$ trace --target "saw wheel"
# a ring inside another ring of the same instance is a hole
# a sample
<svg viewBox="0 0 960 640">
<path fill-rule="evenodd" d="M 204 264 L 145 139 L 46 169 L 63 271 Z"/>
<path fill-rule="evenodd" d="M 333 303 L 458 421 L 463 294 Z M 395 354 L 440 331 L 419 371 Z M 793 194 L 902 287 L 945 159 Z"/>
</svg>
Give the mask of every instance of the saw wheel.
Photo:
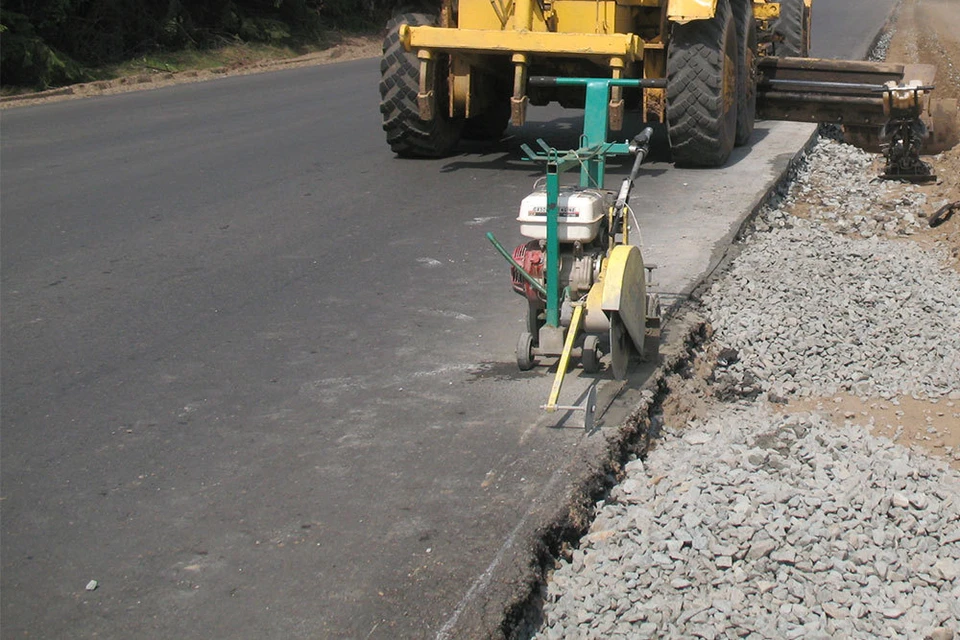
<svg viewBox="0 0 960 640">
<path fill-rule="evenodd" d="M 609 319 L 610 325 L 610 348 L 611 368 L 615 379 L 622 380 L 626 378 L 630 360 L 630 356 L 633 349 L 633 343 L 618 312 L 612 312 Z"/>
</svg>

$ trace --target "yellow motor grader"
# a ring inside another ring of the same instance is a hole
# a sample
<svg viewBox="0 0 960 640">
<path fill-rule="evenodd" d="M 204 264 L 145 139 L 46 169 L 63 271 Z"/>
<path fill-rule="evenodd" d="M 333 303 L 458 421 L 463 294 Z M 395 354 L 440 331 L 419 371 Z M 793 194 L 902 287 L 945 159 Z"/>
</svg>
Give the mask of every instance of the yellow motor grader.
<svg viewBox="0 0 960 640">
<path fill-rule="evenodd" d="M 443 0 L 438 15 L 411 13 L 398 16 L 388 24 L 381 63 L 380 104 L 388 145 L 400 156 L 439 157 L 450 154 L 461 139 L 499 138 L 509 123 L 523 125 L 528 105 L 545 105 L 555 100 L 565 107 L 583 108 L 583 87 L 530 84 L 530 76 L 644 79 L 642 88 L 613 87 L 609 102 L 609 129 L 621 131 L 625 109 L 639 111 L 645 123 L 665 123 L 674 161 L 681 166 L 721 166 L 734 146 L 748 143 L 756 118 L 839 123 L 872 134 L 890 120 L 888 98 L 878 88 L 888 84 L 930 86 L 934 74 L 931 66 L 808 59 L 812 0 L 467 0 Z M 916 108 L 922 110 L 929 97 L 927 91 L 919 93 Z"/>
<path fill-rule="evenodd" d="M 575 88 L 527 86 L 529 76 L 556 76 L 663 79 L 663 85 L 632 92 L 615 87 L 610 99 L 610 129 L 620 131 L 625 107 L 641 108 L 645 121 L 667 123 L 675 161 L 689 165 L 711 166 L 723 164 L 735 143 L 745 144 L 753 129 L 756 61 L 761 46 L 773 55 L 806 56 L 809 42 L 809 0 L 784 0 L 778 4 L 759 0 L 563 0 L 444 0 L 438 16 L 407 13 L 389 23 L 381 69 L 381 109 L 388 143 L 398 155 L 435 156 L 448 154 L 462 136 L 480 139 L 499 136 L 510 121 L 518 126 L 524 123 L 528 104 L 543 105 L 555 100 L 567 107 L 583 107 L 583 92 Z"/>
</svg>

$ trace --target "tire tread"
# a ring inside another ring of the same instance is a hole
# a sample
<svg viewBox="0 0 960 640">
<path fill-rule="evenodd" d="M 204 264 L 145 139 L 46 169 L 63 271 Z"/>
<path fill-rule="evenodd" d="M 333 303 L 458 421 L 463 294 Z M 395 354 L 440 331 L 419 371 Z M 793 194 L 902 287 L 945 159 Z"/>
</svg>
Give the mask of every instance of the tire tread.
<svg viewBox="0 0 960 640">
<path fill-rule="evenodd" d="M 397 154 L 404 157 L 442 157 L 450 154 L 459 141 L 462 122 L 450 119 L 439 113 L 430 121 L 420 120 L 417 99 L 419 88 L 419 66 L 416 56 L 405 50 L 399 37 L 399 25 L 404 24 L 418 26 L 435 24 L 434 18 L 424 14 L 408 13 L 394 17 L 387 25 L 388 32 L 384 40 L 380 65 L 381 79 L 379 84 L 382 124 L 388 145 Z"/>
<path fill-rule="evenodd" d="M 724 37 L 726 29 L 733 29 L 731 11 L 727 0 L 719 0 L 716 18 L 675 25 L 667 56 L 667 124 L 674 160 L 678 165 L 714 167 L 722 165 L 728 157 L 733 146 L 733 133 L 724 111 L 723 94 Z"/>
</svg>

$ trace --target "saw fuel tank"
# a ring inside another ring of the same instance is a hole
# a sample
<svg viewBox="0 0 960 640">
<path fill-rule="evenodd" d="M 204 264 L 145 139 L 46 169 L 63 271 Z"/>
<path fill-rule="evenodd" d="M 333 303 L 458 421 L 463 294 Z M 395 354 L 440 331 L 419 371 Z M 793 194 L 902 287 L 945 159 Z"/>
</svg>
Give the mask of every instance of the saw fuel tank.
<svg viewBox="0 0 960 640">
<path fill-rule="evenodd" d="M 607 198 L 603 192 L 595 190 L 584 190 L 571 187 L 561 187 L 558 196 L 558 238 L 560 242 L 590 242 L 596 237 L 607 208 Z M 520 233 L 524 236 L 532 239 L 545 240 L 547 236 L 547 194 L 544 189 L 532 193 L 522 200 L 519 213 Z"/>
</svg>

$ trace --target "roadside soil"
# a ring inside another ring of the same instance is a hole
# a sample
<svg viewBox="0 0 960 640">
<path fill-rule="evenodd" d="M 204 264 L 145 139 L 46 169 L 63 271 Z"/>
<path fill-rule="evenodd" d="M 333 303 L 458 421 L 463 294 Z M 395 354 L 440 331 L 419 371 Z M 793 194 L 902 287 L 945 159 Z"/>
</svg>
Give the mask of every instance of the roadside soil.
<svg viewBox="0 0 960 640">
<path fill-rule="evenodd" d="M 192 70 L 177 72 L 151 71 L 109 80 L 78 84 L 34 93 L 28 93 L 0 98 L 0 109 L 62 101 L 81 98 L 139 91 L 180 84 L 206 81 L 218 77 L 255 74 L 281 69 L 320 65 L 349 60 L 377 57 L 381 55 L 382 38 L 378 36 L 347 36 L 338 44 L 326 50 L 293 58 L 261 61 L 250 63 L 241 62 L 209 70 Z"/>
</svg>

